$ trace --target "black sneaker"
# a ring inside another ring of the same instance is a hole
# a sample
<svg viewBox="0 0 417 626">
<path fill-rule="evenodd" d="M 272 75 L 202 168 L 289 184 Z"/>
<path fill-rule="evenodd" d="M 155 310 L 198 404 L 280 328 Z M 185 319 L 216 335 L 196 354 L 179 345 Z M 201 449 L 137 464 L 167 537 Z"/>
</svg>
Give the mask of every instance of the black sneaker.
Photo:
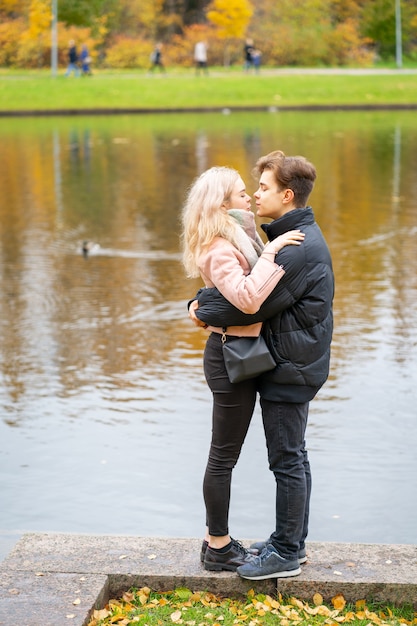
<svg viewBox="0 0 417 626">
<path fill-rule="evenodd" d="M 201 549 L 200 554 L 200 560 L 203 564 L 204 562 L 205 554 L 208 546 L 208 542 L 205 540 L 203 540 Z"/>
<path fill-rule="evenodd" d="M 264 548 L 269 544 L 273 544 L 272 543 L 271 539 L 269 539 L 265 541 L 256 542 L 250 545 L 250 550 L 255 549 L 253 550 L 257 550 L 257 553 L 261 553 Z M 298 560 L 300 564 L 300 565 L 306 563 L 307 559 L 305 546 L 304 548 L 300 548 L 298 554 Z"/>
<path fill-rule="evenodd" d="M 231 538 L 231 544 L 230 549 L 226 552 L 218 552 L 207 546 L 204 558 L 204 569 L 211 571 L 219 571 L 223 570 L 234 571 L 240 566 L 248 563 L 256 557 L 252 554 L 237 541 Z"/>
<path fill-rule="evenodd" d="M 204 564 L 205 554 L 208 546 L 208 542 L 205 540 L 203 540 L 200 553 L 200 561 Z M 254 555 L 258 555 L 259 551 L 258 549 L 255 549 L 251 546 L 248 550 L 249 553 Z M 232 537 L 231 540 L 233 541 Z"/>
<path fill-rule="evenodd" d="M 267 544 L 259 556 L 254 556 L 248 561 L 237 568 L 238 575 L 246 579 L 253 580 L 262 580 L 270 578 L 285 578 L 299 575 L 301 572 L 298 559 L 290 560 L 283 557 L 279 554 L 272 544 Z"/>
</svg>

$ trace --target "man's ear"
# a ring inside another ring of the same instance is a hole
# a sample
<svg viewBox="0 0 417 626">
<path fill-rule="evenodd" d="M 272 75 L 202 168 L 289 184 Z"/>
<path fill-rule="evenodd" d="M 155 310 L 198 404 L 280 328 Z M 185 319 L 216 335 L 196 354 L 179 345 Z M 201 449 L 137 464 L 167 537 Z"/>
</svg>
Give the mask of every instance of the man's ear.
<svg viewBox="0 0 417 626">
<path fill-rule="evenodd" d="M 287 188 L 284 193 L 283 199 L 283 203 L 288 204 L 292 203 L 294 199 L 294 193 L 292 189 Z"/>
</svg>

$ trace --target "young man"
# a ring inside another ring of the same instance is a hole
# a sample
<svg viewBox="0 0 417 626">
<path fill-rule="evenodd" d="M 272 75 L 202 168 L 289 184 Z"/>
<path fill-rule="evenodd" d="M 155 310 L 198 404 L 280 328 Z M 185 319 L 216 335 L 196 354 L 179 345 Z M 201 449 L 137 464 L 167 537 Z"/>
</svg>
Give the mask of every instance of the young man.
<svg viewBox="0 0 417 626">
<path fill-rule="evenodd" d="M 307 535 L 311 486 L 311 475 L 305 440 L 309 404 L 328 377 L 333 322 L 332 305 L 334 290 L 334 280 L 330 253 L 311 208 L 306 204 L 316 178 L 315 167 L 303 157 L 287 157 L 282 151 L 275 151 L 259 159 L 254 170 L 260 175 L 259 188 L 255 195 L 258 216 L 272 218 L 272 222 L 262 226 L 269 240 L 288 230 L 299 229 L 306 235 L 301 246 L 288 246 L 279 252 L 275 261 L 283 267 L 286 273 L 256 315 L 246 315 L 229 303 L 214 289 L 202 289 L 198 294 L 198 307 L 196 314 L 201 322 L 214 326 L 229 326 L 264 321 L 262 332 L 277 363 L 276 368 L 258 377 L 258 385 L 270 469 L 274 474 L 276 482 L 276 512 L 275 529 L 267 540 L 251 545 L 261 553 L 237 569 L 239 576 L 252 580 L 295 576 L 300 573 L 300 563 L 306 562 L 305 541 Z"/>
<path fill-rule="evenodd" d="M 79 76 L 80 70 L 78 63 L 78 54 L 76 45 L 74 40 L 69 40 L 68 57 L 68 64 L 65 76 L 69 76 L 72 71 L 75 76 Z"/>
</svg>

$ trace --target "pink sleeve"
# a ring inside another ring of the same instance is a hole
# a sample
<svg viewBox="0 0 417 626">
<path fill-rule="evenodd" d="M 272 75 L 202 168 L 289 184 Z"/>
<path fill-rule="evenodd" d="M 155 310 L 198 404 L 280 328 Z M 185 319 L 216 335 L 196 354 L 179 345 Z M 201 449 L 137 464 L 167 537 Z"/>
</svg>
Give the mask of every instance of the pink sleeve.
<svg viewBox="0 0 417 626">
<path fill-rule="evenodd" d="M 222 294 L 225 298 L 244 313 L 252 314 L 257 312 L 262 304 L 272 291 L 284 274 L 284 269 L 273 261 L 261 256 L 249 274 L 245 273 L 241 263 L 245 259 L 232 244 L 225 242 L 220 248 L 214 247 L 209 250 L 200 266 L 203 278 L 206 277 Z"/>
</svg>

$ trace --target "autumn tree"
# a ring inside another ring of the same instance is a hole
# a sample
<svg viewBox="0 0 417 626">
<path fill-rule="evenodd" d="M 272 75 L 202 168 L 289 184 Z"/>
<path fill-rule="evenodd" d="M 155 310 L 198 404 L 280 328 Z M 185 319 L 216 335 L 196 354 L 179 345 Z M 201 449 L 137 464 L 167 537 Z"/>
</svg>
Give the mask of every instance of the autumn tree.
<svg viewBox="0 0 417 626">
<path fill-rule="evenodd" d="M 52 17 L 50 0 L 30 0 L 28 15 L 28 28 L 21 34 L 20 43 L 17 59 L 18 64 L 24 64 L 28 62 L 36 67 L 42 67 L 50 50 L 50 30 Z"/>
<path fill-rule="evenodd" d="M 184 25 L 186 26 L 196 24 L 206 24 L 206 10 L 211 0 L 185 0 L 184 5 Z"/>
<path fill-rule="evenodd" d="M 50 2 L 47 0 L 31 0 L 29 11 L 29 33 L 30 37 L 36 40 L 42 35 L 50 29 L 52 17 Z"/>
<path fill-rule="evenodd" d="M 22 17 L 28 9 L 31 0 L 0 0 L 0 16 L 3 16 L 3 18 L 13 18 Z"/>
<path fill-rule="evenodd" d="M 358 20 L 364 4 L 365 4 L 366 0 L 331 0 L 329 7 L 330 16 L 333 24 L 343 23 L 349 20 Z"/>
<path fill-rule="evenodd" d="M 375 43 L 378 54 L 383 58 L 391 58 L 395 56 L 396 37 L 395 32 L 396 27 L 395 12 L 395 4 L 394 0 L 369 0 L 364 4 L 361 20 L 361 28 L 363 33 L 372 39 Z M 402 34 L 403 49 L 407 52 L 415 34 L 417 29 L 417 6 L 415 0 L 401 0 Z"/>
<path fill-rule="evenodd" d="M 227 42 L 232 39 L 239 39 L 245 36 L 248 25 L 253 14 L 253 8 L 249 0 L 213 0 L 209 6 L 207 12 L 207 18 L 216 28 L 218 38 L 225 40 L 224 65 L 230 65 L 229 52 Z"/>
<path fill-rule="evenodd" d="M 282 0 L 278 3 L 274 0 L 258 0 L 255 6 L 255 13 L 250 29 L 250 35 L 254 39 L 255 45 L 261 49 L 264 59 L 268 59 L 277 65 L 313 65 L 319 63 L 323 63 L 326 52 L 326 45 L 323 35 L 330 27 L 330 0 Z"/>
</svg>

